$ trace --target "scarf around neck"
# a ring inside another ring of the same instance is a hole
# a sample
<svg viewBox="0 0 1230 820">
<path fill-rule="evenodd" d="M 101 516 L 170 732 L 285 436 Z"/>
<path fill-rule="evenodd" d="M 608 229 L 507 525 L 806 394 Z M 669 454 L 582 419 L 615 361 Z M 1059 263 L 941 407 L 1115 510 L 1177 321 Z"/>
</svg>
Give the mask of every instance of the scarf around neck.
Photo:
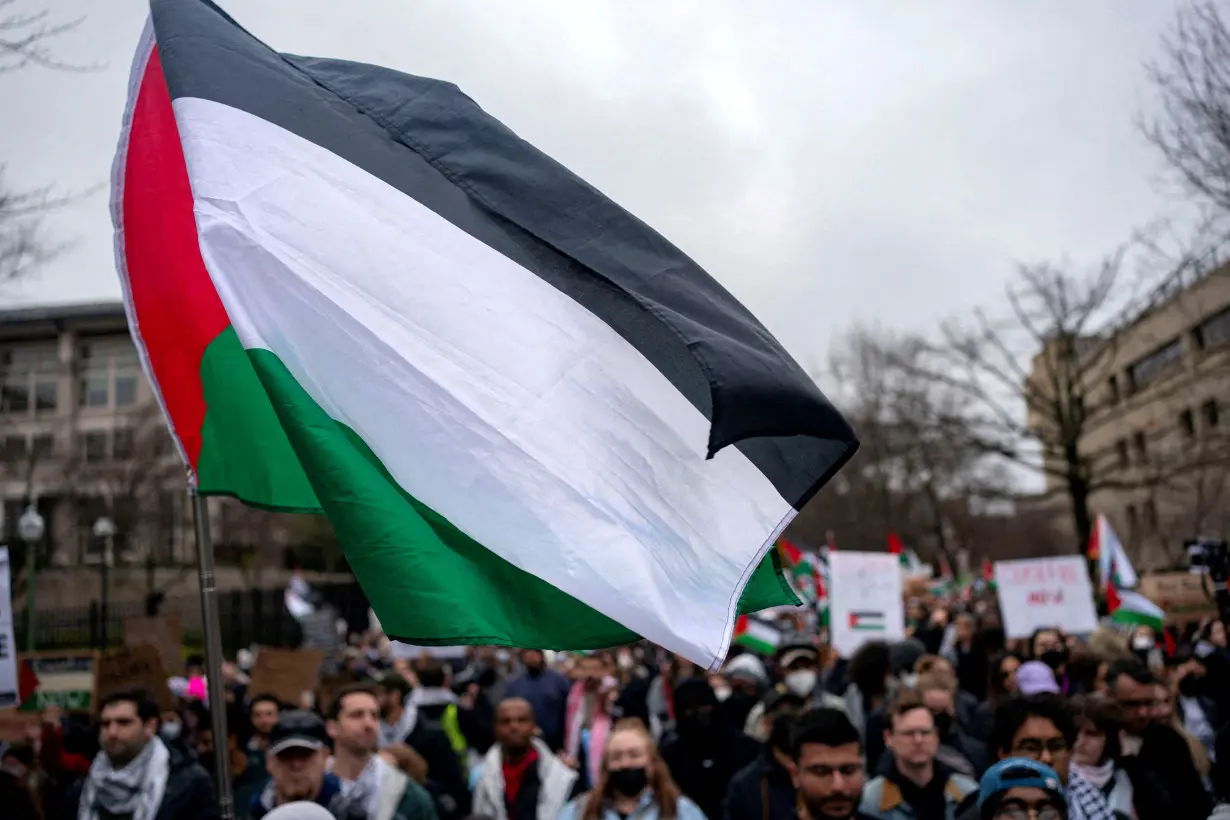
<svg viewBox="0 0 1230 820">
<path fill-rule="evenodd" d="M 169 774 L 169 751 L 163 742 L 155 735 L 135 758 L 123 768 L 115 769 L 106 753 L 100 751 L 92 762 L 83 787 L 78 812 L 78 820 L 98 820 L 101 810 L 113 815 L 131 815 L 134 820 L 153 820 L 162 804 Z"/>
<path fill-rule="evenodd" d="M 351 781 L 337 775 L 332 756 L 328 762 L 328 771 L 337 776 L 340 782 L 342 793 L 348 802 L 360 804 L 371 818 L 376 815 L 385 774 L 392 767 L 378 755 L 372 755 L 356 779 Z"/>
<path fill-rule="evenodd" d="M 1072 760 L 1069 764 L 1070 770 L 1089 783 L 1099 789 L 1104 789 L 1114 776 L 1115 772 L 1115 762 L 1109 759 L 1103 763 L 1096 765 L 1085 765 Z"/>
<path fill-rule="evenodd" d="M 403 743 L 413 732 L 416 726 L 420 708 L 456 704 L 459 700 L 451 690 L 440 687 L 420 687 L 411 691 L 403 701 L 403 712 L 396 724 L 392 725 L 381 722 L 382 745 L 386 746 L 396 743 Z"/>
</svg>

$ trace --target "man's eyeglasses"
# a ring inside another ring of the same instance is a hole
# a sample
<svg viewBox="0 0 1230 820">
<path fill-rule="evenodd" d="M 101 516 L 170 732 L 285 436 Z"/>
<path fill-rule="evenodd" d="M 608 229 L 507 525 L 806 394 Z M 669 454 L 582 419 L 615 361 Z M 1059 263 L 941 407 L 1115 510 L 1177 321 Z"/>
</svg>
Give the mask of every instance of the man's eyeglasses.
<svg viewBox="0 0 1230 820">
<path fill-rule="evenodd" d="M 1045 740 L 1033 739 L 1024 739 L 1013 745 L 1013 752 L 1021 756 L 1036 759 L 1045 751 L 1053 756 L 1057 756 L 1066 753 L 1069 749 L 1067 741 L 1062 737 L 1056 737 Z"/>
<path fill-rule="evenodd" d="M 1003 805 L 993 816 L 994 820 L 1061 820 L 1062 816 L 1060 809 L 1048 802 L 1031 805 L 1027 805 L 1019 800 Z"/>
<path fill-rule="evenodd" d="M 899 736 L 911 739 L 923 739 L 936 734 L 935 728 L 918 728 L 920 729 L 896 730 L 893 733 Z"/>
</svg>

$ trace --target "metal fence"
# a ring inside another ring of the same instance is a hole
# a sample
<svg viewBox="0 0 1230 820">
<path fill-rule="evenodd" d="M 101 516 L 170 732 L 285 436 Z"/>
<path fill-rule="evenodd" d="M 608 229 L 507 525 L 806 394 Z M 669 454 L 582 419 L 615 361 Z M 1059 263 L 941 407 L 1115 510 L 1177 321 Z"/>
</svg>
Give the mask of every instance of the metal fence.
<svg viewBox="0 0 1230 820">
<path fill-rule="evenodd" d="M 250 589 L 218 593 L 219 617 L 224 654 L 232 658 L 238 649 L 256 644 L 277 647 L 297 647 L 302 639 L 301 628 L 286 609 L 283 589 Z M 36 651 L 123 645 L 123 621 L 148 614 L 142 601 L 109 602 L 104 634 L 99 602 L 93 599 L 86 606 L 37 610 L 35 621 Z M 355 632 L 365 630 L 368 603 L 357 583 L 321 585 L 313 589 L 321 600 L 334 606 Z M 187 651 L 203 651 L 204 644 L 199 595 L 168 598 L 159 607 L 158 614 L 179 615 L 183 629 L 183 643 Z M 16 642 L 21 651 L 25 649 L 27 620 L 24 611 L 15 612 Z"/>
</svg>

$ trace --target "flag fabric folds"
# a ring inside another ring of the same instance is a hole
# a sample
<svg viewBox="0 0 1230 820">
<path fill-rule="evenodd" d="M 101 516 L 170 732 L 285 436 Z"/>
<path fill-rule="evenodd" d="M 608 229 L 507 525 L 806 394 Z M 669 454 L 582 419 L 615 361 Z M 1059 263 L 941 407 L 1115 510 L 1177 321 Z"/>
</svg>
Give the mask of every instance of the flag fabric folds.
<svg viewBox="0 0 1230 820">
<path fill-rule="evenodd" d="M 325 513 L 388 635 L 415 645 L 493 644 L 578 649 L 612 646 L 642 636 L 709 667 L 723 660 L 738 613 L 794 602 L 771 546 L 804 503 L 849 459 L 858 445 L 852 430 L 801 368 L 751 314 L 681 251 L 484 112 L 453 85 L 364 64 L 276 53 L 205 0 L 156 0 L 136 56 L 112 185 L 117 258 L 134 340 L 197 490 L 274 511 Z"/>
</svg>

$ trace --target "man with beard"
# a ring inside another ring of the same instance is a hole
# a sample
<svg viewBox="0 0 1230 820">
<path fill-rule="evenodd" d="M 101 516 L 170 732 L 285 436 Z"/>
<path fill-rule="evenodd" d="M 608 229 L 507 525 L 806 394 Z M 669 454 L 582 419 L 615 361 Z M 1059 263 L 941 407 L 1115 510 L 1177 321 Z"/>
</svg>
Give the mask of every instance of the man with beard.
<svg viewBox="0 0 1230 820">
<path fill-rule="evenodd" d="M 326 729 L 333 742 L 335 752 L 329 766 L 340 780 L 342 791 L 346 798 L 361 805 L 370 820 L 436 820 L 436 813 L 430 794 L 376 754 L 379 743 L 379 706 L 375 688 L 357 684 L 342 689 L 335 698 L 330 708 Z"/>
<path fill-rule="evenodd" d="M 726 789 L 735 771 L 735 736 L 726 720 L 715 693 L 706 678 L 692 676 L 677 683 L 673 691 L 677 729 L 666 737 L 661 748 L 662 757 L 682 792 L 693 800 L 711 820 L 719 819 Z"/>
<path fill-rule="evenodd" d="M 724 818 L 728 820 L 792 820 L 796 814 L 796 791 L 792 770 L 792 752 L 791 735 L 796 719 L 806 706 L 806 701 L 779 685 L 765 699 L 765 718 L 771 727 L 768 739 L 756 760 L 739 770 L 732 779 L 727 791 Z"/>
<path fill-rule="evenodd" d="M 859 734 L 844 711 L 831 708 L 818 708 L 803 714 L 794 722 L 791 745 L 795 787 L 797 791 L 797 812 L 800 820 L 872 820 L 858 810 L 864 784 L 864 759 Z"/>
<path fill-rule="evenodd" d="M 565 676 L 556 670 L 547 668 L 543 651 L 535 649 L 526 649 L 521 651 L 521 660 L 525 670 L 523 674 L 509 682 L 505 691 L 505 699 L 523 699 L 531 706 L 544 742 L 554 752 L 564 747 L 564 726 L 568 695 L 571 685 Z"/>
</svg>

